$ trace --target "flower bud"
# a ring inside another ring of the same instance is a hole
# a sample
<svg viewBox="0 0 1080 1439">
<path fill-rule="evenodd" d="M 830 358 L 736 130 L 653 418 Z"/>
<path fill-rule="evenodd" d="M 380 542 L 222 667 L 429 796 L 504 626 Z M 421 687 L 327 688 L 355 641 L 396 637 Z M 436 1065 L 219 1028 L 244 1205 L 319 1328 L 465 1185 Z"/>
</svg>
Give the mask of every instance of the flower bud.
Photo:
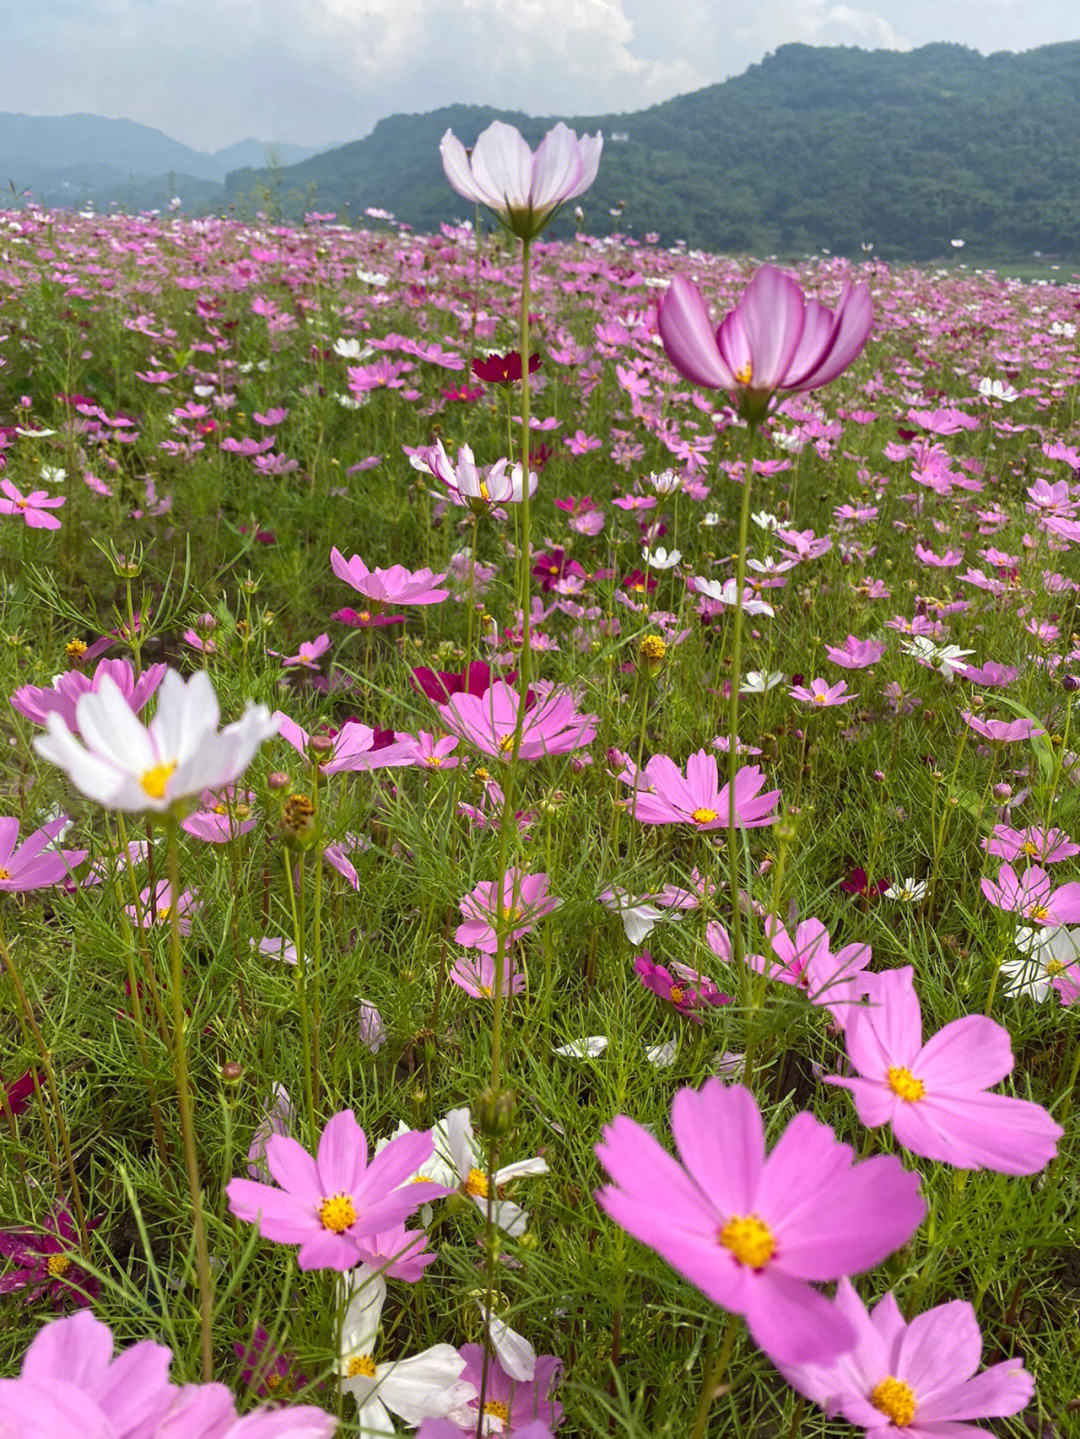
<svg viewBox="0 0 1080 1439">
<path fill-rule="evenodd" d="M 487 1088 L 478 1096 L 474 1111 L 476 1115 L 480 1133 L 485 1137 L 491 1139 L 505 1138 L 512 1130 L 516 1106 L 516 1094 L 510 1090 L 495 1091 Z"/>
<path fill-rule="evenodd" d="M 314 843 L 317 833 L 314 805 L 310 797 L 302 793 L 289 794 L 283 807 L 280 830 L 283 841 L 291 848 L 307 849 Z"/>
<path fill-rule="evenodd" d="M 271 791 L 278 792 L 289 789 L 291 782 L 291 778 L 286 772 L 276 771 L 270 773 L 267 777 L 267 786 Z"/>
<path fill-rule="evenodd" d="M 220 1068 L 220 1077 L 223 1084 L 228 1088 L 236 1088 L 240 1083 L 243 1077 L 243 1068 L 237 1061 L 225 1061 Z"/>
</svg>

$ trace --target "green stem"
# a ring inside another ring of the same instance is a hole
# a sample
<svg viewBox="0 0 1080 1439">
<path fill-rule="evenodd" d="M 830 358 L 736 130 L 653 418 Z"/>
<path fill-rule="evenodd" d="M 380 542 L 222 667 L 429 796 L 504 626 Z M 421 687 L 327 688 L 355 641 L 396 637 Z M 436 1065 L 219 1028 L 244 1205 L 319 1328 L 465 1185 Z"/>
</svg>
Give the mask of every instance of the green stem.
<svg viewBox="0 0 1080 1439">
<path fill-rule="evenodd" d="M 742 640 L 744 613 L 743 602 L 754 457 L 756 448 L 757 425 L 748 422 L 745 467 L 738 533 L 732 646 L 731 691 L 729 700 L 728 803 L 727 845 L 732 916 L 731 941 L 732 959 L 737 968 L 743 959 L 743 937 L 739 898 L 739 852 L 735 793 L 738 756 L 739 697 L 741 682 Z"/>
<path fill-rule="evenodd" d="M 186 1168 L 192 1209 L 200 1306 L 202 1371 L 203 1382 L 209 1383 L 213 1377 L 211 1277 L 195 1140 L 186 1043 L 186 1020 L 183 995 L 183 974 L 178 909 L 180 896 L 179 869 L 178 820 L 171 814 L 166 821 L 168 839 L 170 954 L 175 1077 Z"/>
<path fill-rule="evenodd" d="M 739 1316 L 731 1313 L 727 1320 L 721 1343 L 720 1351 L 713 1363 L 712 1356 L 712 1342 L 708 1346 L 703 1362 L 703 1380 L 690 1439 L 703 1439 L 710 1410 L 731 1356 L 739 1328 Z"/>
<path fill-rule="evenodd" d="M 286 849 L 284 857 L 284 873 L 292 920 L 297 973 L 297 999 L 301 1025 L 301 1034 L 304 1070 L 304 1090 L 310 1140 L 313 1152 L 317 1148 L 318 1136 L 315 1113 L 310 1017 L 307 1003 L 306 980 L 306 959 L 304 949 L 304 934 L 298 910 L 290 860 L 291 851 Z M 301 867 L 301 887 L 303 882 L 303 856 L 298 856 Z"/>
<path fill-rule="evenodd" d="M 522 441 L 521 446 L 522 486 L 521 517 L 522 528 L 521 547 L 521 598 L 522 620 L 521 689 L 522 703 L 528 685 L 530 665 L 530 582 L 531 560 L 530 529 L 530 471 L 531 467 L 529 429 L 530 412 L 529 335 L 529 313 L 531 242 L 527 239 L 522 241 L 522 275 L 520 329 L 520 341 L 522 372 Z"/>
</svg>

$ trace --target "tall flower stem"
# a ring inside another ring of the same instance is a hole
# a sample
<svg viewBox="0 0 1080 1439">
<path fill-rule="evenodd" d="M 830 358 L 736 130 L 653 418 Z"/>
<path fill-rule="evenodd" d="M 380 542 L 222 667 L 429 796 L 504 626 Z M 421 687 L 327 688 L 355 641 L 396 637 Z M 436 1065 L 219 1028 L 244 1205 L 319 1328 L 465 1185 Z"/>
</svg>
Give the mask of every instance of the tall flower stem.
<svg viewBox="0 0 1080 1439">
<path fill-rule="evenodd" d="M 520 691 L 523 706 L 530 676 L 530 590 L 531 556 L 530 531 L 530 473 L 531 469 L 529 427 L 530 422 L 529 315 L 531 268 L 531 241 L 523 238 L 521 265 L 522 271 L 520 325 L 520 342 L 522 373 L 522 429 L 521 452 L 522 479 L 521 524 L 521 575 L 522 643 Z"/>
<path fill-rule="evenodd" d="M 183 995 L 183 974 L 178 905 L 180 898 L 178 820 L 171 814 L 166 821 L 168 846 L 169 884 L 170 963 L 175 1077 L 186 1168 L 192 1209 L 199 1294 L 202 1368 L 203 1382 L 210 1382 L 213 1377 L 212 1334 L 212 1292 L 204 1213 L 198 1168 L 186 1046 L 186 1019 Z"/>
<path fill-rule="evenodd" d="M 306 957 L 304 947 L 304 929 L 298 909 L 290 859 L 290 852 L 287 848 L 284 855 L 284 872 L 286 889 L 288 894 L 293 928 L 297 975 L 297 1000 L 300 1019 L 304 1074 L 305 1103 L 310 1137 L 313 1148 L 317 1148 L 318 1134 L 315 1112 L 310 1017 L 307 999 Z M 299 857 L 302 894 L 303 892 L 303 857 Z"/>
<path fill-rule="evenodd" d="M 719 1353 L 713 1361 L 713 1335 L 710 1331 L 710 1341 L 707 1345 L 703 1363 L 703 1378 L 690 1439 L 703 1439 L 710 1410 L 728 1365 L 739 1329 L 739 1315 L 731 1314 L 728 1318 L 723 1334 Z"/>
<path fill-rule="evenodd" d="M 751 420 L 747 426 L 746 455 L 737 544 L 735 594 L 736 603 L 733 620 L 728 729 L 728 816 L 727 839 L 730 894 L 732 913 L 731 925 L 732 957 L 737 968 L 742 962 L 744 950 L 742 924 L 739 900 L 739 851 L 736 803 L 736 777 L 738 766 L 738 733 L 744 611 L 743 598 L 754 460 L 756 448 L 757 424 Z"/>
<path fill-rule="evenodd" d="M 21 979 L 20 973 L 4 937 L 0 933 L 0 956 L 6 973 L 10 975 L 23 1016 L 37 1047 L 49 1092 L 65 1161 L 83 1255 L 89 1255 L 89 1239 L 81 1192 L 74 1164 L 70 1138 L 59 1097 L 51 1055 L 38 1025 Z"/>
</svg>

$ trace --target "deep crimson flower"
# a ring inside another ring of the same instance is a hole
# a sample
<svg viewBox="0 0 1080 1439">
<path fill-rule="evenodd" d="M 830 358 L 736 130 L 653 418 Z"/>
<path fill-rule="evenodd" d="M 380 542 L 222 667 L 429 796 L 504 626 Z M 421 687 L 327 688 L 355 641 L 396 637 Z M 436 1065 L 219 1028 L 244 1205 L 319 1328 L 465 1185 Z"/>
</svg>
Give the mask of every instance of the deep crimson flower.
<svg viewBox="0 0 1080 1439">
<path fill-rule="evenodd" d="M 577 561 L 570 559 L 562 547 L 557 547 L 548 552 L 534 553 L 531 574 L 539 580 L 543 591 L 550 591 L 562 580 L 570 575 L 585 577 L 585 571 Z"/>
<path fill-rule="evenodd" d="M 0 1100 L 0 1116 L 7 1112 L 16 1117 L 26 1109 L 35 1088 L 35 1075 L 33 1071 L 29 1071 L 5 1085 Z M 44 1077 L 38 1074 L 37 1079 L 39 1084 L 44 1084 Z"/>
<path fill-rule="evenodd" d="M 522 380 L 522 363 L 520 351 L 513 350 L 504 355 L 493 354 L 484 359 L 473 359 L 471 368 L 474 375 L 485 383 L 507 386 Z M 529 360 L 529 373 L 533 374 L 539 369 L 541 361 L 539 353 L 531 353 Z"/>
<path fill-rule="evenodd" d="M 858 866 L 853 868 L 847 878 L 839 882 L 839 889 L 847 893 L 855 894 L 869 898 L 873 898 L 881 894 L 890 887 L 890 879 L 885 877 L 875 882 L 871 883 L 864 868 Z"/>
<path fill-rule="evenodd" d="M 411 672 L 415 686 L 434 704 L 446 704 L 454 694 L 463 692 L 482 697 L 496 678 L 503 678 L 510 684 L 517 678 L 516 673 L 504 676 L 496 675 L 488 664 L 481 662 L 471 662 L 464 671 L 452 672 L 435 671 L 425 666 L 414 667 Z"/>
<path fill-rule="evenodd" d="M 46 1219 L 42 1232 L 27 1228 L 0 1231 L 0 1257 L 10 1260 L 12 1267 L 0 1277 L 0 1295 L 25 1290 L 25 1302 L 29 1303 L 47 1294 L 57 1309 L 69 1298 L 77 1307 L 87 1307 L 98 1294 L 99 1282 L 79 1265 L 79 1240 L 72 1214 L 65 1201 L 58 1201 Z M 87 1229 L 94 1229 L 101 1223 L 101 1218 L 87 1222 Z"/>
<path fill-rule="evenodd" d="M 619 582 L 622 589 L 634 593 L 650 593 L 657 588 L 658 581 L 653 574 L 646 576 L 644 572 L 639 569 L 634 569 Z"/>
</svg>

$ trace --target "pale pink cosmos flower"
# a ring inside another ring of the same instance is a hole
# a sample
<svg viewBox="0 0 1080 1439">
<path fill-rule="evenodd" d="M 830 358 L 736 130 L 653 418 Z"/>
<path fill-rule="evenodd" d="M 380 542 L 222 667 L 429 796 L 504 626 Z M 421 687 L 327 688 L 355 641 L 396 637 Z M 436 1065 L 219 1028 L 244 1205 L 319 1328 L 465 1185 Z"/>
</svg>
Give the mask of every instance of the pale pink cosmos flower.
<svg viewBox="0 0 1080 1439">
<path fill-rule="evenodd" d="M 412 573 L 399 564 L 386 569 L 376 568 L 371 571 L 357 554 L 347 561 L 335 546 L 331 551 L 331 567 L 335 575 L 369 600 L 372 607 L 392 608 L 402 605 L 428 605 L 441 602 L 448 597 L 450 591 L 439 588 L 446 574 L 435 574 L 427 568 Z"/>
<path fill-rule="evenodd" d="M 451 769 L 457 767 L 461 762 L 460 758 L 452 753 L 461 741 L 457 736 L 444 736 L 437 739 L 431 733 L 420 730 L 414 739 L 410 763 L 418 768 L 437 769 Z"/>
<path fill-rule="evenodd" d="M 432 475 L 445 485 L 453 504 L 471 509 L 476 514 L 491 513 L 496 507 L 509 503 L 521 503 L 524 496 L 523 472 L 520 464 L 513 465 L 504 457 L 482 471 L 477 468 L 471 446 L 461 445 L 456 463 L 451 462 L 440 438 L 433 447 L 421 449 L 410 457 L 413 467 Z M 538 485 L 538 475 L 530 471 L 528 493 L 534 495 Z"/>
<path fill-rule="evenodd" d="M 181 828 L 194 837 L 212 843 L 223 843 L 251 831 L 258 822 L 251 810 L 256 797 L 252 792 L 228 786 L 220 792 L 204 791 L 200 799 L 201 808 L 187 816 L 181 823 Z"/>
<path fill-rule="evenodd" d="M 66 496 L 50 496 L 47 490 L 35 490 L 25 496 L 7 477 L 0 479 L 0 515 L 8 515 L 22 518 L 28 527 L 57 530 L 61 527 L 61 521 L 50 512 L 66 504 Z"/>
<path fill-rule="evenodd" d="M 1020 718 L 1009 721 L 981 718 L 969 711 L 965 710 L 960 713 L 967 726 L 977 734 L 998 743 L 1018 742 L 1047 734 L 1046 730 L 1030 719 Z"/>
<path fill-rule="evenodd" d="M 1042 865 L 1060 862 L 1080 854 L 1080 845 L 1074 844 L 1068 835 L 1056 828 L 1045 831 L 1038 827 L 1029 827 L 1023 830 L 1017 830 L 1006 824 L 996 824 L 990 837 L 983 840 L 982 845 L 987 853 L 1011 862 L 1020 857 L 1037 860 Z"/>
<path fill-rule="evenodd" d="M 814 678 L 809 685 L 795 685 L 788 691 L 791 697 L 804 703 L 808 703 L 823 707 L 837 706 L 847 703 L 856 698 L 855 694 L 847 693 L 847 682 L 842 680 L 831 686 L 822 678 Z"/>
<path fill-rule="evenodd" d="M 976 1439 L 986 1432 L 965 1421 L 1013 1415 L 1023 1409 L 1032 1397 L 1035 1383 L 1019 1358 L 1006 1359 L 978 1373 L 983 1341 L 972 1305 L 954 1299 L 906 1322 L 891 1292 L 869 1312 L 847 1277 L 840 1279 L 835 1300 L 837 1310 L 853 1325 L 857 1338 L 851 1349 L 828 1365 L 780 1366 L 785 1379 L 795 1389 L 823 1408 L 830 1417 L 839 1413 L 851 1424 L 864 1429 L 868 1439 L 886 1439 L 900 1431 L 908 1439 Z"/>
<path fill-rule="evenodd" d="M 282 668 L 305 668 L 311 670 L 317 669 L 319 660 L 330 647 L 330 640 L 328 634 L 322 632 L 315 640 L 302 642 L 296 654 L 282 657 Z"/>
<path fill-rule="evenodd" d="M 704 832 L 726 828 L 729 824 L 730 796 L 728 784 L 720 785 L 716 758 L 703 749 L 688 757 L 685 776 L 667 755 L 654 755 L 636 775 L 618 777 L 635 788 L 626 804 L 633 817 L 647 824 L 689 824 Z M 759 793 L 767 780 L 758 766 L 742 766 L 736 774 L 734 805 L 736 826 L 740 828 L 760 827 L 774 822 L 779 790 Z"/>
<path fill-rule="evenodd" d="M 86 859 L 88 850 L 60 850 L 57 842 L 70 824 L 66 815 L 60 815 L 26 837 L 22 844 L 18 846 L 19 820 L 15 817 L 0 817 L 0 892 L 25 892 L 50 886 L 68 880 L 72 870 Z"/>
<path fill-rule="evenodd" d="M 765 919 L 764 929 L 767 946 L 764 954 L 746 954 L 746 963 L 771 979 L 803 989 L 811 1003 L 828 1007 L 836 1023 L 843 1029 L 852 1005 L 857 1004 L 871 989 L 875 977 L 864 972 L 872 957 L 871 946 L 861 943 L 852 943 L 832 952 L 830 933 L 819 919 L 812 918 L 799 922 L 792 936 L 777 918 L 771 915 Z M 707 926 L 707 938 L 716 953 L 727 947 L 722 940 L 719 949 L 711 942 L 719 936 L 708 933 L 720 928 L 716 921 Z"/>
<path fill-rule="evenodd" d="M 518 716 L 519 698 L 517 691 L 503 680 L 495 680 L 482 696 L 461 692 L 453 695 L 447 704 L 438 706 L 444 726 L 488 755 L 509 761 L 515 754 L 514 739 Z M 595 736 L 598 722 L 597 715 L 578 712 L 573 695 L 567 690 L 553 689 L 524 714 L 520 744 L 516 750 L 517 758 L 528 759 L 565 754 L 589 744 Z"/>
<path fill-rule="evenodd" d="M 857 1162 L 852 1149 L 806 1111 L 795 1116 L 766 1157 L 763 1120 L 750 1090 L 712 1078 L 700 1090 L 680 1089 L 672 1105 L 671 1126 L 683 1164 L 674 1161 L 645 1128 L 621 1114 L 606 1128 L 596 1153 L 612 1181 L 596 1194 L 599 1204 L 617 1224 L 656 1252 L 717 1305 L 744 1316 L 754 1340 L 775 1363 L 828 1363 L 853 1345 L 856 1329 L 813 1285 L 874 1267 L 910 1238 L 926 1214 L 917 1174 L 906 1172 L 896 1158 L 881 1156 Z"/>
<path fill-rule="evenodd" d="M 862 283 L 853 288 L 846 278 L 835 311 L 807 298 L 796 280 L 769 264 L 759 268 L 739 300 L 714 333 L 704 298 L 695 283 L 678 274 L 658 303 L 658 328 L 666 354 L 679 373 L 695 385 L 729 391 L 741 413 L 756 422 L 762 418 L 776 391 L 803 392 L 828 384 L 855 360 L 867 342 L 874 316 L 868 287 Z"/>
<path fill-rule="evenodd" d="M 877 975 L 873 1003 L 850 1012 L 845 1029 L 846 1052 L 857 1077 L 827 1076 L 826 1082 L 851 1090 L 860 1120 L 871 1129 L 889 1123 L 897 1142 L 914 1154 L 965 1169 L 985 1169 L 1012 1175 L 1037 1174 L 1055 1156 L 1062 1130 L 1039 1104 L 987 1091 L 1011 1072 L 1014 1062 L 1008 1031 L 984 1015 L 968 1015 L 948 1023 L 924 1044 L 920 1004 L 913 985 L 913 969 L 909 966 Z"/>
<path fill-rule="evenodd" d="M 602 135 L 579 137 L 561 121 L 546 134 L 534 155 L 516 127 L 496 120 L 479 135 L 470 153 L 449 129 L 439 144 L 443 167 L 450 184 L 462 197 L 486 207 L 514 234 L 526 241 L 541 233 L 563 205 L 585 193 L 596 179 L 602 147 Z"/>
<path fill-rule="evenodd" d="M 477 950 L 471 950 L 457 956 L 448 976 L 454 984 L 475 999 L 490 1000 L 494 992 L 496 973 L 496 960 L 493 954 Z M 522 993 L 526 987 L 525 975 L 518 969 L 513 953 L 505 953 L 503 961 L 501 991 L 502 995 Z"/>
<path fill-rule="evenodd" d="M 227 1187 L 230 1212 L 242 1220 L 257 1224 L 262 1237 L 279 1243 L 300 1245 L 297 1263 L 301 1270 L 330 1268 L 343 1272 L 357 1265 L 363 1242 L 403 1221 L 422 1204 L 447 1192 L 441 1185 L 407 1182 L 434 1151 L 431 1133 L 411 1132 L 392 1140 L 368 1164 L 366 1138 L 351 1109 L 336 1114 L 324 1128 L 316 1159 L 287 1135 L 274 1134 L 266 1141 L 265 1160 L 280 1188 L 241 1178 L 232 1178 Z"/>
<path fill-rule="evenodd" d="M 123 659 L 103 659 L 98 664 L 92 677 L 79 670 L 70 670 L 56 676 L 51 687 L 21 686 L 9 697 L 13 708 L 36 725 L 45 727 L 49 713 L 57 713 L 73 733 L 78 733 L 76 714 L 77 703 L 82 694 L 98 690 L 106 676 L 117 685 L 133 712 L 141 711 L 159 687 L 168 667 L 163 664 L 150 665 L 137 679 L 130 661 Z"/>
<path fill-rule="evenodd" d="M 133 904 L 125 907 L 125 913 L 134 924 L 138 924 L 145 929 L 157 925 L 165 925 L 170 922 L 174 904 L 170 881 L 166 878 L 157 882 L 152 889 L 146 886 L 140 893 L 138 911 Z M 191 916 L 200 912 L 204 906 L 191 889 L 183 889 L 175 903 L 179 932 L 185 935 L 191 931 Z"/>
<path fill-rule="evenodd" d="M 504 874 L 500 893 L 497 882 L 480 882 L 459 902 L 464 921 L 455 932 L 455 941 L 464 948 L 476 949 L 488 954 L 497 953 L 497 927 L 504 930 L 506 946 L 534 931 L 536 921 L 553 912 L 559 906 L 559 900 L 548 893 L 548 877 L 546 873 L 526 874 L 512 867 Z"/>
<path fill-rule="evenodd" d="M 1080 922 L 1080 882 L 1065 883 L 1054 890 L 1050 877 L 1044 869 L 1037 865 L 1029 866 L 1019 877 L 1010 863 L 1006 862 L 1001 865 L 996 883 L 985 876 L 980 881 L 983 895 L 990 903 L 1003 910 L 1017 913 L 1038 924 L 1059 925 Z"/>
<path fill-rule="evenodd" d="M 826 654 L 831 662 L 843 668 L 854 669 L 869 667 L 877 663 L 885 652 L 886 645 L 882 642 L 873 640 L 860 641 L 854 635 L 849 635 L 842 646 L 826 646 Z"/>
<path fill-rule="evenodd" d="M 377 731 L 356 721 L 346 721 L 334 736 L 328 736 L 332 747 L 324 754 L 316 753 L 311 746 L 313 736 L 281 711 L 275 711 L 273 718 L 278 727 L 277 733 L 310 763 L 315 762 L 320 773 L 328 777 L 341 772 L 367 771 L 388 767 L 399 767 L 411 764 L 415 743 L 411 735 L 395 733 L 391 742 L 382 744 Z"/>
</svg>

